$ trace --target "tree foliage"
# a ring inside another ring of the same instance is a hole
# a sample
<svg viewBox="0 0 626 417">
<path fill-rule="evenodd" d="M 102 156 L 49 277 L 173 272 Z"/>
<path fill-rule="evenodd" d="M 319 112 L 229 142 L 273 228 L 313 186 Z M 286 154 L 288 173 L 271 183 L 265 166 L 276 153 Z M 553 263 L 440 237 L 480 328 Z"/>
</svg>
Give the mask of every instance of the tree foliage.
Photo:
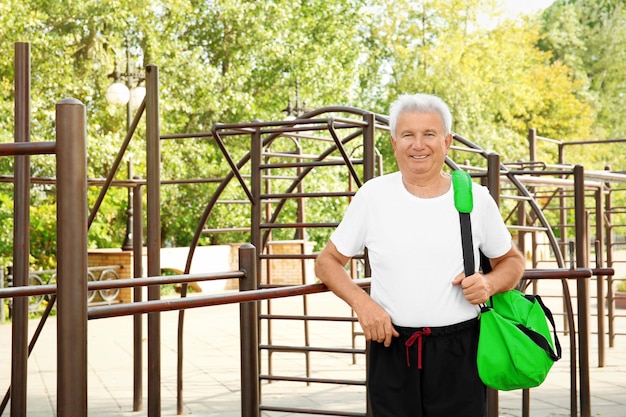
<svg viewBox="0 0 626 417">
<path fill-rule="evenodd" d="M 126 111 L 107 103 L 104 95 L 115 69 L 124 72 L 129 52 L 131 72 L 141 74 L 147 63 L 159 67 L 161 134 L 209 132 L 214 124 L 281 119 L 296 90 L 309 109 L 344 104 L 386 114 L 390 102 L 400 93 L 421 91 L 438 94 L 450 103 L 455 118 L 454 131 L 511 160 L 525 157 L 527 129 L 534 127 L 544 136 L 560 138 L 587 138 L 595 132 L 616 133 L 625 126 L 615 110 L 624 89 L 618 57 L 623 53 L 623 8 L 619 2 L 593 1 L 559 1 L 539 19 L 504 21 L 494 27 L 483 22 L 497 10 L 496 0 L 298 0 L 188 0 L 69 2 L 42 0 L 8 0 L 0 4 L 0 142 L 13 140 L 13 42 L 28 42 L 31 47 L 32 141 L 54 141 L 54 103 L 71 95 L 87 106 L 89 177 L 98 179 L 107 175 L 125 135 Z M 167 185 L 162 187 L 162 244 L 187 245 L 214 183 Z M 163 179 L 170 180 L 220 177 L 229 169 L 214 141 L 178 139 L 163 141 Z M 115 186 L 108 194 L 90 230 L 91 247 L 120 247 L 126 224 L 126 190 Z M 41 218 L 33 231 L 34 255 L 44 265 L 55 251 L 53 221 L 55 189 L 45 185 L 32 194 L 32 203 Z M 135 176 L 146 176 L 142 125 L 130 148 Z M 245 208 L 235 205 L 220 213 L 219 222 L 235 227 L 247 224 Z M 33 176 L 54 177 L 54 159 L 37 156 Z M 10 207 L 0 206 L 0 236 L 11 236 Z M 393 166 L 393 156 L 387 139 L 379 142 L 387 166 Z M 0 237 L 0 259 L 11 257 L 11 241 Z M 0 157 L 0 175 L 12 175 L 12 159 Z M 249 143 L 229 144 L 239 157 L 249 150 Z M 3 201 L 11 201 L 11 188 L 3 185 L 0 192 Z M 93 207 L 99 187 L 89 187 L 89 207 Z M 123 165 L 115 179 L 125 179 L 128 175 Z M 211 237 L 208 243 L 219 243 L 221 238 Z"/>
</svg>

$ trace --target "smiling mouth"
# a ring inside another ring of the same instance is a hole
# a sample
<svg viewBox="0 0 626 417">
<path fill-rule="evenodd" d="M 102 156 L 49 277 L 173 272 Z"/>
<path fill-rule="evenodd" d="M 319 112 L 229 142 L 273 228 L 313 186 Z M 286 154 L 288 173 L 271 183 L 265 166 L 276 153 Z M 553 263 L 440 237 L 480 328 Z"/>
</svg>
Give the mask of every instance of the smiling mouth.
<svg viewBox="0 0 626 417">
<path fill-rule="evenodd" d="M 412 159 L 423 159 L 427 158 L 427 155 L 414 155 L 416 156 L 411 156 Z"/>
</svg>

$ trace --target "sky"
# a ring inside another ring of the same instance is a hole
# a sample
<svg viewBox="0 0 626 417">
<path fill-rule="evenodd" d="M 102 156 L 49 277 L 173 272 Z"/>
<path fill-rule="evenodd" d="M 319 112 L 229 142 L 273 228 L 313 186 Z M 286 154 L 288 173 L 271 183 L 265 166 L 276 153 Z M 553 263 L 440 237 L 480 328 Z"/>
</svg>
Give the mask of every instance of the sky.
<svg viewBox="0 0 626 417">
<path fill-rule="evenodd" d="M 502 0 L 502 3 L 506 12 L 510 17 L 517 16 L 521 14 L 526 14 L 533 13 L 546 8 L 552 4 L 555 0 Z"/>
</svg>

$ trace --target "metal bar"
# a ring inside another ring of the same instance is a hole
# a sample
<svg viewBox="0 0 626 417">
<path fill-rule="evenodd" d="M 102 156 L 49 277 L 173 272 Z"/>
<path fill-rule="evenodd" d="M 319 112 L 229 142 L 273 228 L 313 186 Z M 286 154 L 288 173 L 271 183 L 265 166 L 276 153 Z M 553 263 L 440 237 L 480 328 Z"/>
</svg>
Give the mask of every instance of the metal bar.
<svg viewBox="0 0 626 417">
<path fill-rule="evenodd" d="M 321 316 L 314 316 L 308 315 L 304 316 L 300 315 L 288 315 L 266 314 L 260 314 L 259 317 L 260 319 L 283 320 L 298 320 L 319 321 L 342 322 L 358 322 L 357 317 L 343 317 Z"/>
<path fill-rule="evenodd" d="M 598 367 L 605 367 L 605 305 L 604 280 L 604 276 L 598 276 L 596 281 L 597 317 L 597 321 L 598 361 Z M 605 229 L 604 224 L 604 214 L 603 201 L 604 187 L 595 190 L 595 213 L 596 220 L 595 224 L 596 242 L 595 246 L 596 262 L 596 267 L 601 268 L 604 264 L 604 245 L 603 247 Z"/>
<path fill-rule="evenodd" d="M 342 411 L 320 410 L 286 407 L 266 406 L 261 406 L 261 411 L 276 411 L 286 413 L 306 414 L 317 415 L 323 415 L 339 417 L 363 417 L 367 415 L 363 413 L 346 412 Z"/>
<path fill-rule="evenodd" d="M 143 114 L 146 105 L 145 100 L 142 101 L 132 122 L 132 123 L 127 126 L 127 132 L 124 141 L 123 141 L 105 180 L 98 197 L 91 210 L 89 216 L 88 225 L 90 226 L 93 222 L 106 195 L 112 183 L 121 163 L 125 153 L 136 130 L 138 124 Z M 130 105 L 127 106 L 127 111 L 130 111 Z"/>
<path fill-rule="evenodd" d="M 328 384 L 342 385 L 359 386 L 364 386 L 368 382 L 361 380 L 362 381 L 354 380 L 345 380 L 331 379 L 321 378 L 299 377 L 276 376 L 274 375 L 261 375 L 258 377 L 262 380 L 275 381 L 303 382 L 309 383 L 311 382 L 315 383 Z"/>
<path fill-rule="evenodd" d="M 148 258 L 147 262 L 148 276 L 160 276 L 160 252 L 161 240 L 160 217 L 160 164 L 159 101 L 158 91 L 159 87 L 158 69 L 156 65 L 151 64 L 146 67 L 146 115 L 147 167 L 147 245 Z M 161 358 L 160 345 L 161 341 L 160 332 L 160 313 L 156 311 L 148 315 L 147 331 L 148 339 L 147 359 L 148 371 L 148 417 L 160 417 L 161 411 L 161 371 L 160 362 Z M 148 300 L 155 301 L 160 300 L 160 286 L 148 286 Z"/>
<path fill-rule="evenodd" d="M 4 299 L 0 297 L 0 323 L 4 323 L 6 318 L 5 315 L 5 303 Z M 4 267 L 0 267 L 0 293 L 4 287 L 5 282 Z M 0 415 L 2 415 L 2 407 L 0 407 Z"/>
<path fill-rule="evenodd" d="M 262 163 L 263 139 L 258 129 L 250 137 L 250 169 L 252 175 L 250 189 L 251 215 L 250 219 L 251 227 L 250 231 L 251 235 L 251 244 L 258 249 L 258 253 L 262 253 L 263 243 L 261 230 L 261 226 L 263 219 L 263 208 L 261 202 L 261 194 L 263 193 L 262 172 L 260 167 Z M 260 259 L 258 259 L 256 271 L 261 271 Z"/>
<path fill-rule="evenodd" d="M 29 281 L 30 227 L 30 158 L 26 155 L 15 157 L 14 166 L 14 214 L 13 243 L 13 286 L 27 286 Z M 25 417 L 27 413 L 27 375 L 28 317 L 28 298 L 14 299 L 13 306 L 12 332 L 11 391 L 11 417 Z M 15 125 L 14 138 L 15 144 L 27 144 L 30 140 L 30 45 L 26 43 L 16 43 L 14 47 L 15 59 Z"/>
<path fill-rule="evenodd" d="M 89 319 L 96 319 L 129 315 L 140 313 L 149 313 L 155 311 L 173 311 L 188 308 L 194 308 L 252 301 L 256 301 L 309 294 L 319 293 L 329 291 L 324 284 L 308 284 L 306 285 L 297 285 L 278 288 L 253 290 L 238 293 L 216 294 L 204 296 L 195 296 L 191 298 L 183 299 L 171 299 L 141 302 L 142 303 L 125 304 L 91 307 L 88 312 Z M 371 284 L 369 279 L 355 280 L 355 284 L 361 287 L 367 287 Z"/>
<path fill-rule="evenodd" d="M 19 142 L 15 143 L 0 143 L 0 156 L 19 155 L 30 155 L 53 154 L 56 152 L 56 142 Z M 18 106 L 18 98 L 16 98 L 16 109 Z M 18 131 L 16 123 L 16 133 Z"/>
<path fill-rule="evenodd" d="M 56 132 L 58 148 L 57 159 L 57 209 L 58 213 L 57 232 L 57 263 L 58 267 L 57 300 L 57 417 L 73 417 L 87 416 L 87 275 L 88 265 L 87 242 L 87 188 L 86 113 L 84 104 L 77 100 L 69 98 L 59 102 L 56 107 Z"/>
<path fill-rule="evenodd" d="M 323 160 L 311 162 L 301 162 L 279 163 L 269 163 L 263 164 L 259 167 L 263 169 L 282 168 L 302 168 L 321 167 L 338 166 L 342 166 L 346 165 L 346 162 L 342 160 L 343 161 L 335 160 L 333 157 L 332 160 Z M 352 164 L 356 164 L 358 165 L 364 162 L 360 159 L 345 159 Z"/>
<path fill-rule="evenodd" d="M 258 256 L 261 259 L 301 259 L 299 260 L 306 259 L 316 259 L 318 255 L 316 254 L 263 254 Z"/>
<path fill-rule="evenodd" d="M 500 159 L 498 154 L 490 153 L 487 157 L 488 170 L 487 175 L 488 188 L 497 205 L 500 206 Z M 499 414 L 499 402 L 498 391 L 491 388 L 487 388 L 487 413 L 488 417 L 497 417 Z"/>
<path fill-rule="evenodd" d="M 259 345 L 258 348 L 262 350 L 272 351 L 287 352 L 312 352 L 335 353 L 345 353 L 349 354 L 358 353 L 365 354 L 367 350 L 363 349 L 341 348 L 315 347 L 313 346 L 297 346 L 275 345 Z"/>
<path fill-rule="evenodd" d="M 535 128 L 531 128 L 530 127 L 528 136 L 529 148 L 529 159 L 532 163 L 533 162 L 537 161 L 536 156 L 536 151 L 537 135 L 536 130 Z"/>
<path fill-rule="evenodd" d="M 589 313 L 590 309 L 589 288 L 589 284 L 587 280 L 578 280 L 577 285 L 578 329 L 579 359 L 579 379 L 580 383 L 579 392 L 581 417 L 591 417 L 589 368 L 589 340 L 590 336 L 589 325 Z M 585 190 L 584 169 L 582 165 L 575 165 L 574 170 L 575 194 L 575 215 L 576 245 L 576 266 L 583 268 L 588 267 L 588 239 L 587 218 L 585 206 Z"/>
<path fill-rule="evenodd" d="M 607 256 L 607 266 L 611 268 L 614 264 L 614 260 L 613 258 L 614 252 L 613 248 L 614 244 L 613 239 L 614 239 L 612 226 L 614 209 L 612 195 L 612 184 L 608 183 L 606 185 L 608 191 L 605 196 L 605 210 L 606 222 L 605 222 L 607 229 L 606 234 Z M 607 283 L 607 293 L 608 315 L 608 331 L 609 347 L 614 347 L 615 343 L 615 332 L 613 318 L 615 314 L 615 306 L 613 300 L 614 296 L 613 291 L 613 278 L 608 276 Z M 611 169 L 607 165 L 606 170 Z"/>
<path fill-rule="evenodd" d="M 258 300 L 240 304 L 240 333 L 241 365 L 240 369 L 241 375 L 241 416 L 259 417 L 260 413 L 259 354 L 258 345 L 259 337 L 258 333 L 259 311 Z M 257 290 L 258 286 L 256 250 L 253 245 L 247 244 L 241 246 L 239 250 L 240 270 L 245 272 L 245 278 L 240 281 L 240 291 L 245 292 Z"/>
<path fill-rule="evenodd" d="M 596 140 L 574 141 L 562 142 L 558 142 L 563 145 L 561 146 L 583 145 L 589 145 L 587 144 L 596 145 L 600 144 L 621 143 L 626 142 L 626 138 L 612 138 L 614 139 Z"/>
<path fill-rule="evenodd" d="M 91 307 L 88 311 L 88 319 L 96 319 L 108 317 L 114 317 L 156 311 L 172 311 L 187 308 L 193 308 L 251 301 L 256 301 L 324 292 L 329 291 L 324 284 L 308 284 L 306 285 L 297 285 L 263 289 L 238 293 L 216 294 L 204 296 L 196 296 L 190 299 L 173 299 L 142 302 L 138 303 Z M 565 269 L 526 271 L 524 276 L 529 278 L 538 279 L 544 278 L 551 279 L 567 278 L 582 279 L 591 276 L 593 270 L 584 268 L 571 270 Z M 368 287 L 370 283 L 370 278 L 354 280 L 355 284 L 361 287 Z M 612 269 L 607 268 L 598 271 L 604 275 L 610 274 Z"/>
<path fill-rule="evenodd" d="M 133 315 L 133 411 L 141 411 L 143 408 L 143 349 L 142 343 L 143 335 L 143 320 L 140 314 Z M 134 190 L 133 195 L 133 273 L 133 280 L 143 276 L 143 264 L 142 260 L 143 256 L 143 187 L 138 185 Z M 143 297 L 141 287 L 133 286 L 133 302 L 141 302 Z"/>
<path fill-rule="evenodd" d="M 240 171 L 239 172 L 238 166 L 234 161 L 228 151 L 221 137 L 217 132 L 215 125 L 213 130 L 215 141 L 229 165 L 231 169 L 230 176 L 235 176 L 244 191 L 249 199 L 252 200 L 253 198 L 250 190 L 243 178 Z"/>
<path fill-rule="evenodd" d="M 119 288 L 125 288 L 156 285 L 184 283 L 225 279 L 238 279 L 244 277 L 243 273 L 236 271 L 219 273 L 191 274 L 125 279 L 98 281 L 88 281 L 87 286 L 88 291 Z M 595 276 L 612 276 L 616 271 L 612 268 L 596 268 L 592 269 L 586 268 L 564 269 L 529 269 L 524 272 L 524 278 L 533 280 L 544 279 L 585 279 Z M 56 284 L 51 284 L 33 286 L 11 287 L 0 289 L 0 298 L 21 297 L 37 295 L 56 294 Z M 261 259 L 271 258 L 286 259 L 307 259 L 312 258 L 316 255 L 262 255 Z M 291 286 L 279 286 L 265 285 L 264 288 L 283 288 Z"/>
<path fill-rule="evenodd" d="M 375 140 L 375 134 L 376 130 L 375 123 L 375 115 L 372 113 L 368 113 L 363 116 L 363 119 L 366 124 L 363 130 L 363 177 L 364 181 L 367 181 L 375 176 L 376 157 Z"/>
<path fill-rule="evenodd" d="M 337 148 L 345 162 L 345 166 L 347 167 L 350 174 L 359 188 L 363 184 L 357 173 L 351 159 L 348 155 L 344 147 L 344 141 L 340 140 L 338 135 L 335 129 L 336 127 L 331 119 L 328 125 L 328 129 L 334 141 Z"/>
<path fill-rule="evenodd" d="M 339 223 L 335 222 L 330 223 L 285 223 L 281 224 L 271 223 L 263 223 L 257 226 L 263 229 L 270 229 L 293 228 L 333 228 L 337 227 Z"/>
<path fill-rule="evenodd" d="M 344 192 L 303 192 L 281 193 L 262 194 L 261 197 L 263 199 L 272 199 L 295 198 L 304 198 L 335 197 L 353 197 L 356 192 L 350 191 L 346 191 Z"/>
<path fill-rule="evenodd" d="M 252 133 L 253 130 L 262 129 L 263 132 L 276 133 L 275 129 L 264 129 L 274 126 L 295 131 L 301 130 L 308 131 L 315 128 L 307 125 L 325 125 L 330 123 L 334 123 L 341 127 L 350 128 L 364 127 L 365 123 L 361 121 L 352 119 L 339 117 L 327 118 L 308 118 L 304 117 L 299 119 L 262 122 L 254 122 L 231 124 L 224 124 L 220 123 L 216 124 L 216 129 L 223 130 L 241 130 L 247 133 Z M 335 109 L 339 112 L 352 110 L 353 108 L 345 107 Z M 321 126 L 323 130 L 326 126 Z M 278 130 L 280 133 L 282 130 Z"/>
<path fill-rule="evenodd" d="M 261 203 L 261 195 L 263 191 L 263 173 L 260 167 L 262 163 L 263 141 L 260 131 L 256 130 L 250 136 L 250 171 L 252 175 L 250 189 L 251 210 L 250 215 L 251 229 L 250 233 L 252 245 L 244 252 L 240 252 L 240 256 L 246 256 L 241 262 L 245 262 L 245 268 L 247 269 L 246 282 L 240 282 L 240 290 L 247 292 L 258 290 L 260 280 L 261 262 L 256 253 L 263 253 L 263 238 L 260 225 L 263 220 L 263 207 Z M 253 302 L 246 304 L 240 304 L 240 315 L 241 319 L 240 330 L 242 335 L 241 344 L 241 358 L 247 358 L 242 363 L 241 369 L 242 391 L 241 403 L 242 409 L 242 415 L 249 415 L 253 417 L 260 417 L 260 386 L 258 376 L 260 371 L 258 346 L 259 340 L 259 302 Z M 252 366 L 245 364 L 246 360 L 252 362 Z M 244 393 L 243 388 L 244 379 L 246 384 Z M 242 339 L 245 333 L 246 339 Z M 244 265 L 240 264 L 241 269 Z"/>
</svg>

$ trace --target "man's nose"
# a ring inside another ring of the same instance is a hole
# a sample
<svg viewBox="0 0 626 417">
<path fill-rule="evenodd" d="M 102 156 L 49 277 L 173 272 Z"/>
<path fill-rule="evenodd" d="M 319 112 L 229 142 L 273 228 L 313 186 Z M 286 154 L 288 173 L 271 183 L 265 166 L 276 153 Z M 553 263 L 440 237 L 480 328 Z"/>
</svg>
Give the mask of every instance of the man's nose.
<svg viewBox="0 0 626 417">
<path fill-rule="evenodd" d="M 424 145 L 424 140 L 422 136 L 420 135 L 416 135 L 411 142 L 411 147 L 414 148 L 422 148 Z"/>
</svg>

